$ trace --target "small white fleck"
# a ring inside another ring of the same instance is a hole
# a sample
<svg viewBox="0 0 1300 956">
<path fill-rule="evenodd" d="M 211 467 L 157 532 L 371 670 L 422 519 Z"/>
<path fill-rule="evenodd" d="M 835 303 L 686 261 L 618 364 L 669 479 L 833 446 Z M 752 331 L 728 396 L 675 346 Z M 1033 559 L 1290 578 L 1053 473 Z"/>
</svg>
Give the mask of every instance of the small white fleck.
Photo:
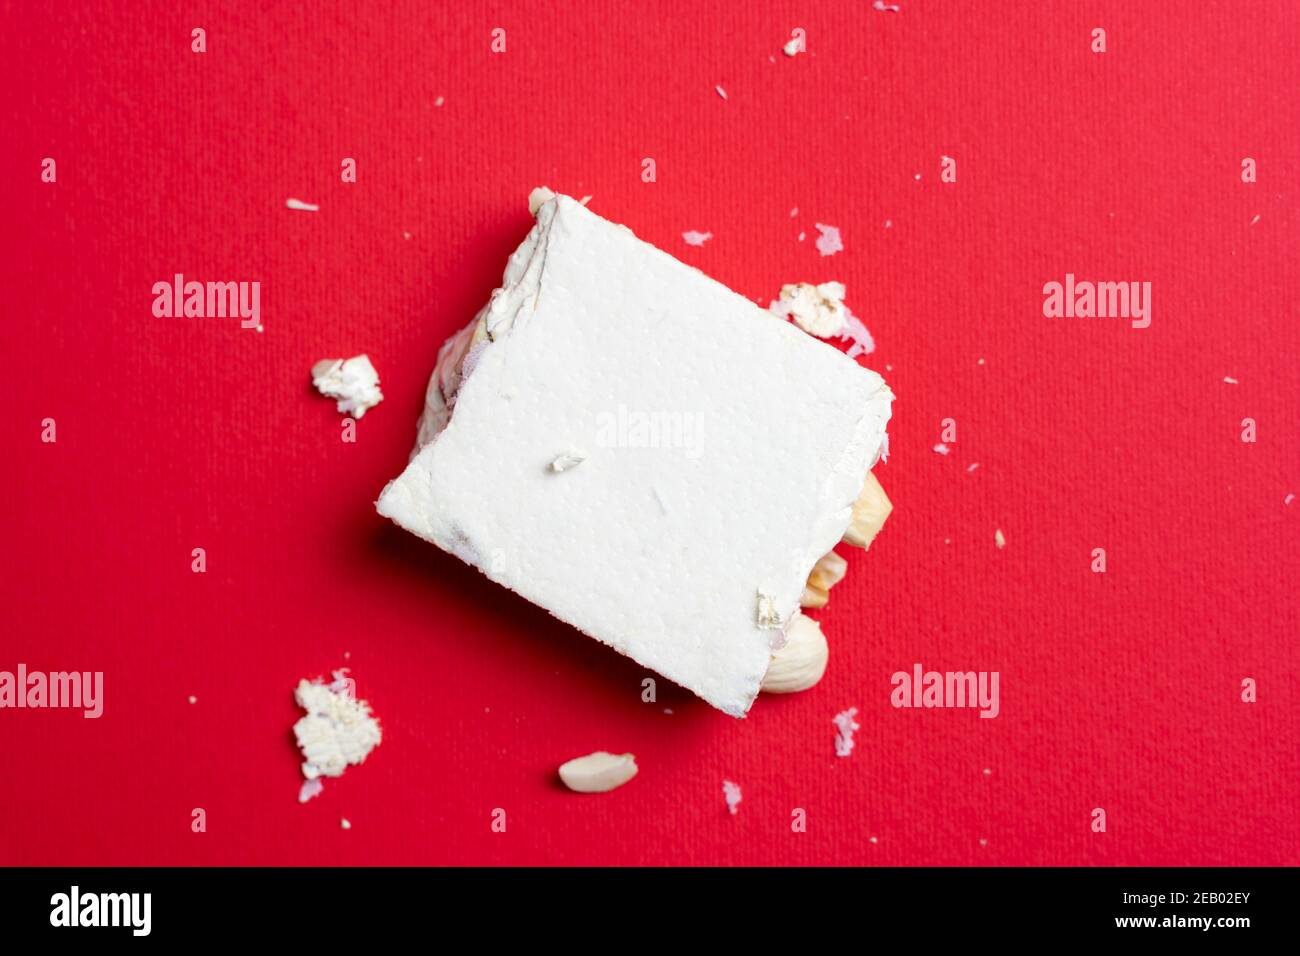
<svg viewBox="0 0 1300 956">
<path fill-rule="evenodd" d="M 869 842 L 873 844 L 877 844 L 878 842 L 878 838 L 874 836 L 873 836 L 869 838 Z"/>
<path fill-rule="evenodd" d="M 757 626 L 764 630 L 783 630 L 785 623 L 776 609 L 774 597 L 760 590 L 757 593 L 756 620 Z"/>
<path fill-rule="evenodd" d="M 981 366 L 985 365 L 985 359 L 981 357 L 981 358 L 978 359 L 977 364 Z"/>
<path fill-rule="evenodd" d="M 914 180 L 919 181 L 922 179 L 921 173 L 917 172 L 919 173 L 914 174 Z"/>
<path fill-rule="evenodd" d="M 842 251 L 844 247 L 840 231 L 837 227 L 818 223 L 814 223 L 820 234 L 816 242 L 816 247 L 822 256 L 830 256 Z"/>
<path fill-rule="evenodd" d="M 946 545 L 950 545 L 951 541 L 951 539 L 947 538 L 944 539 L 944 544 Z"/>
<path fill-rule="evenodd" d="M 254 329 L 259 333 L 264 333 L 264 326 L 259 323 Z"/>
<path fill-rule="evenodd" d="M 197 697 L 191 694 L 188 698 L 188 702 L 192 705 L 197 703 Z"/>
<path fill-rule="evenodd" d="M 832 720 L 836 727 L 835 752 L 837 757 L 849 757 L 855 745 L 853 735 L 861 727 L 854 719 L 858 711 L 856 707 L 851 707 L 846 710 L 837 714 Z"/>
<path fill-rule="evenodd" d="M 723 791 L 725 800 L 730 814 L 735 815 L 738 813 L 738 807 L 742 799 L 742 793 L 739 785 L 729 780 L 723 780 Z"/>
<path fill-rule="evenodd" d="M 1284 499 L 1284 504 L 1288 506 L 1295 500 L 1295 495 L 1288 493 Z"/>
<path fill-rule="evenodd" d="M 560 473 L 572 469 L 587 459 L 585 453 L 575 450 L 570 450 L 557 456 L 550 464 L 550 468 L 553 472 Z"/>
<path fill-rule="evenodd" d="M 715 86 L 715 90 L 722 99 L 727 100 L 728 97 L 726 91 L 719 85 Z"/>
<path fill-rule="evenodd" d="M 1233 377 L 1225 376 L 1223 380 L 1225 383 L 1234 385 L 1239 384 L 1238 380 Z"/>
<path fill-rule="evenodd" d="M 797 217 L 799 211 L 797 206 L 790 210 L 790 217 L 793 218 Z"/>
<path fill-rule="evenodd" d="M 948 455 L 950 451 L 949 446 L 943 443 L 939 443 L 933 446 L 933 451 L 941 455 Z"/>
<path fill-rule="evenodd" d="M 485 707 L 484 710 L 485 713 L 490 713 L 490 707 Z"/>
<path fill-rule="evenodd" d="M 403 231 L 402 235 L 405 240 L 409 240 L 412 238 L 412 234 L 407 231 Z"/>
<path fill-rule="evenodd" d="M 292 210 L 305 211 L 309 211 L 314 212 L 319 210 L 319 206 L 314 204 L 307 203 L 295 198 L 290 198 L 286 200 L 286 207 Z"/>
<path fill-rule="evenodd" d="M 444 104 L 445 100 L 443 96 L 437 96 L 434 102 L 435 107 L 440 107 Z"/>
<path fill-rule="evenodd" d="M 888 219 L 884 223 L 884 228 L 889 229 L 893 226 L 892 220 Z"/>
<path fill-rule="evenodd" d="M 968 473 L 972 472 L 979 467 L 979 463 L 976 462 L 969 465 L 966 469 Z"/>
<path fill-rule="evenodd" d="M 1006 543 L 1005 536 L 1000 528 L 995 530 L 995 545 L 1000 549 L 1005 547 Z"/>
<path fill-rule="evenodd" d="M 672 708 L 664 708 L 663 711 L 666 715 L 671 715 L 674 713 L 673 712 Z"/>
<path fill-rule="evenodd" d="M 886 367 L 886 371 L 892 372 L 894 367 L 890 364 L 886 364 L 885 369 Z"/>
<path fill-rule="evenodd" d="M 352 828 L 352 824 L 345 818 L 341 818 L 341 829 L 348 830 Z"/>
<path fill-rule="evenodd" d="M 806 233 L 801 231 L 798 236 L 798 241 L 803 242 L 806 237 Z"/>
<path fill-rule="evenodd" d="M 882 1 L 884 0 L 873 0 L 873 9 L 882 12 L 892 12 L 896 13 L 901 12 L 899 6 L 895 4 L 887 4 Z"/>
<path fill-rule="evenodd" d="M 788 57 L 794 57 L 802 50 L 802 43 L 800 37 L 794 37 L 782 47 L 783 53 Z"/>
<path fill-rule="evenodd" d="M 1249 224 L 1253 226 L 1255 224 L 1261 219 L 1260 215 L 1256 214 L 1251 220 Z"/>
<path fill-rule="evenodd" d="M 681 233 L 685 243 L 692 246 L 703 246 L 705 242 L 712 238 L 712 233 L 692 230 Z"/>
<path fill-rule="evenodd" d="M 988 842 L 987 839 L 982 838 L 978 840 L 981 847 L 986 846 Z"/>
<path fill-rule="evenodd" d="M 305 780 L 301 786 L 298 798 L 300 804 L 305 803 L 318 795 L 323 791 L 324 784 L 322 777 L 315 777 L 317 778 Z"/>
</svg>

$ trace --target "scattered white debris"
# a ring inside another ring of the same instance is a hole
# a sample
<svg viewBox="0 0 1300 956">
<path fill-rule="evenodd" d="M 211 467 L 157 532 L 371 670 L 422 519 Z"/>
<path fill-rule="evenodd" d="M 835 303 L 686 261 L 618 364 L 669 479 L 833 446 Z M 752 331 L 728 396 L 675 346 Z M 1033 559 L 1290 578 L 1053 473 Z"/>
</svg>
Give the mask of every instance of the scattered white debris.
<svg viewBox="0 0 1300 956">
<path fill-rule="evenodd" d="M 1238 380 L 1233 377 L 1225 376 L 1223 380 L 1226 383 L 1235 385 L 1239 384 Z"/>
<path fill-rule="evenodd" d="M 873 9 L 882 12 L 892 12 L 896 13 L 901 12 L 900 7 L 894 4 L 887 4 L 882 1 L 884 0 L 873 0 Z"/>
<path fill-rule="evenodd" d="M 802 231 L 798 234 L 797 241 L 802 242 L 805 240 L 806 236 L 805 232 Z"/>
<path fill-rule="evenodd" d="M 738 813 L 738 807 L 742 799 L 742 792 L 739 785 L 729 780 L 723 780 L 723 791 L 725 800 L 730 814 L 735 815 Z"/>
<path fill-rule="evenodd" d="M 197 697 L 191 694 L 188 698 L 188 702 L 192 705 L 197 703 Z"/>
<path fill-rule="evenodd" d="M 688 245 L 695 246 L 703 246 L 705 242 L 712 238 L 712 234 L 708 232 L 702 232 L 691 230 L 682 233 L 682 238 Z"/>
<path fill-rule="evenodd" d="M 365 412 L 383 400 L 377 372 L 367 355 L 363 354 L 349 359 L 323 359 L 312 367 L 313 384 L 323 396 L 337 399 L 337 411 L 361 419 Z"/>
<path fill-rule="evenodd" d="M 944 544 L 946 545 L 950 545 L 951 543 L 951 539 L 949 538 L 945 538 L 944 540 Z"/>
<path fill-rule="evenodd" d="M 259 333 L 264 333 L 264 326 L 259 323 L 254 329 Z"/>
<path fill-rule="evenodd" d="M 1290 506 L 1294 500 L 1296 496 L 1290 493 L 1285 496 L 1284 501 L 1284 505 Z"/>
<path fill-rule="evenodd" d="M 884 228 L 889 229 L 893 226 L 892 220 L 888 219 L 884 223 Z"/>
<path fill-rule="evenodd" d="M 984 768 L 982 772 L 984 776 L 989 776 L 992 772 L 990 768 Z"/>
<path fill-rule="evenodd" d="M 875 836 L 873 836 L 869 838 L 869 842 L 873 844 L 877 844 L 879 839 Z"/>
<path fill-rule="evenodd" d="M 295 701 L 307 714 L 296 722 L 293 728 L 297 743 L 305 758 L 302 767 L 303 776 L 309 781 L 325 776 L 341 777 L 347 766 L 363 763 L 366 757 L 382 740 L 381 730 L 366 701 L 356 699 L 351 691 L 353 682 L 344 676 L 345 671 L 335 671 L 334 681 L 328 685 L 319 679 L 313 682 L 301 679 L 295 691 Z"/>
<path fill-rule="evenodd" d="M 985 359 L 981 357 L 977 361 L 977 365 L 981 366 L 985 365 Z"/>
<path fill-rule="evenodd" d="M 790 217 L 793 218 L 797 217 L 799 211 L 797 207 L 793 207 L 790 212 Z"/>
<path fill-rule="evenodd" d="M 727 100 L 728 98 L 726 91 L 719 85 L 715 86 L 715 90 L 722 99 Z"/>
<path fill-rule="evenodd" d="M 1005 548 L 1006 542 L 1005 536 L 1000 528 L 995 530 L 995 546 L 1000 549 Z"/>
<path fill-rule="evenodd" d="M 290 198 L 286 200 L 286 207 L 292 210 L 314 212 L 319 211 L 319 206 L 302 201 L 295 198 Z"/>
<path fill-rule="evenodd" d="M 919 181 L 920 181 L 922 177 L 921 173 L 917 172 L 919 173 L 914 174 L 914 180 Z"/>
<path fill-rule="evenodd" d="M 1251 220 L 1249 224 L 1253 226 L 1255 224 L 1261 219 L 1260 215 L 1256 214 Z"/>
<path fill-rule="evenodd" d="M 783 53 L 788 57 L 794 57 L 802 50 L 802 44 L 800 38 L 794 37 L 782 47 Z"/>
<path fill-rule="evenodd" d="M 987 839 L 981 838 L 979 840 L 979 844 L 981 847 L 986 846 L 988 842 Z"/>
<path fill-rule="evenodd" d="M 664 708 L 663 711 L 666 715 L 671 715 L 674 713 L 673 712 L 672 708 Z"/>
<path fill-rule="evenodd" d="M 933 446 L 933 451 L 941 455 L 948 455 L 950 451 L 950 447 L 943 443 L 939 443 Z"/>
<path fill-rule="evenodd" d="M 318 777 L 313 779 L 305 780 L 300 788 L 298 799 L 299 804 L 305 803 L 317 796 L 323 791 L 323 780 Z"/>
<path fill-rule="evenodd" d="M 842 758 L 850 756 L 855 744 L 853 735 L 861 727 L 854 719 L 858 711 L 856 707 L 851 707 L 832 718 L 836 728 L 835 748 L 836 756 Z"/>
<path fill-rule="evenodd" d="M 575 467 L 586 459 L 585 453 L 574 450 L 570 450 L 559 455 L 551 462 L 550 468 L 553 472 L 560 473 L 566 471 Z"/>
<path fill-rule="evenodd" d="M 821 256 L 830 256 L 844 249 L 840 231 L 837 227 L 818 223 L 814 223 L 820 234 L 816 241 L 816 246 Z"/>
<path fill-rule="evenodd" d="M 446 102 L 443 96 L 437 96 L 434 102 L 435 107 L 440 107 Z"/>
<path fill-rule="evenodd" d="M 345 818 L 341 818 L 341 828 L 345 830 L 349 830 L 352 828 L 352 824 Z"/>
</svg>

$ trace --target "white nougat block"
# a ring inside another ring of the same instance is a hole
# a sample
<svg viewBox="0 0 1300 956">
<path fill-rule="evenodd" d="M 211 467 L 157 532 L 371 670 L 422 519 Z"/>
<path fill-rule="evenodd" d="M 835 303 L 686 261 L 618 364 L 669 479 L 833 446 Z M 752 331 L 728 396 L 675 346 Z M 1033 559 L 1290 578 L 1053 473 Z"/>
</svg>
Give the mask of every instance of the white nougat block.
<svg viewBox="0 0 1300 956">
<path fill-rule="evenodd" d="M 539 205 L 536 224 L 509 261 L 502 285 L 480 315 L 473 346 L 468 329 L 443 351 L 465 359 L 454 374 L 435 371 L 418 454 L 378 498 L 377 510 L 406 529 L 452 553 L 556 616 L 737 717 L 749 711 L 782 633 L 779 625 L 795 613 L 812 565 L 841 538 L 867 473 L 879 455 L 893 396 L 881 377 L 564 195 Z M 760 628 L 760 593 L 769 614 Z"/>
</svg>

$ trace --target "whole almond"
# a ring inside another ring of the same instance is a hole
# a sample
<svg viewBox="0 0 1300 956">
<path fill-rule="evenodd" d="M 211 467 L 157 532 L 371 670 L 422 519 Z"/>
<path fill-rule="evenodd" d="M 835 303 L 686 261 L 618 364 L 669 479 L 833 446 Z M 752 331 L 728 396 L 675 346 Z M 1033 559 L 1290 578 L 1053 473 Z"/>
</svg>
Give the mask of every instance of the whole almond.
<svg viewBox="0 0 1300 956">
<path fill-rule="evenodd" d="M 567 761 L 559 767 L 559 775 L 566 786 L 573 791 L 583 793 L 597 793 L 610 791 L 624 784 L 633 778 L 638 771 L 634 756 L 628 753 L 618 755 L 600 751 Z"/>
<path fill-rule="evenodd" d="M 760 690 L 771 693 L 792 693 L 806 690 L 818 683 L 824 674 L 828 663 L 828 645 L 819 625 L 812 619 L 796 612 L 786 633 L 786 644 L 773 653 L 767 673 L 762 682 Z"/>
</svg>

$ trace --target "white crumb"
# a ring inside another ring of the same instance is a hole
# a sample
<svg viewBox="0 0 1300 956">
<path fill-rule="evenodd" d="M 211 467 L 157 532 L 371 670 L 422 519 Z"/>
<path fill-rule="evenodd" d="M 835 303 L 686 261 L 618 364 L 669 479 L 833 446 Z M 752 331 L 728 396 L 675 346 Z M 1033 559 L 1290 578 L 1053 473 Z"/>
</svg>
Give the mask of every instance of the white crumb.
<svg viewBox="0 0 1300 956">
<path fill-rule="evenodd" d="M 889 229 L 893 226 L 892 220 L 888 219 L 884 223 L 884 228 Z"/>
<path fill-rule="evenodd" d="M 798 234 L 797 241 L 802 242 L 805 240 L 806 236 L 805 232 L 802 231 Z"/>
<path fill-rule="evenodd" d="M 757 600 L 756 621 L 759 628 L 765 630 L 778 630 L 783 629 L 785 624 L 776 609 L 774 599 L 771 595 L 759 590 L 757 594 Z"/>
<path fill-rule="evenodd" d="M 407 231 L 403 231 L 402 235 L 404 240 L 409 240 L 412 238 L 412 234 Z"/>
<path fill-rule="evenodd" d="M 981 838 L 979 840 L 979 844 L 981 847 L 986 846 L 988 842 L 987 839 Z"/>
<path fill-rule="evenodd" d="M 877 844 L 878 842 L 878 838 L 874 836 L 873 836 L 869 838 L 869 842 L 873 844 Z"/>
<path fill-rule="evenodd" d="M 192 705 L 197 703 L 197 697 L 191 694 L 188 698 L 188 702 Z"/>
<path fill-rule="evenodd" d="M 985 365 L 985 359 L 981 357 L 977 360 L 977 364 L 981 366 Z"/>
<path fill-rule="evenodd" d="M 850 755 L 854 747 L 854 733 L 861 727 L 854 719 L 858 711 L 856 707 L 851 707 L 833 717 L 833 722 L 836 728 L 835 749 L 836 756 L 843 758 Z"/>
<path fill-rule="evenodd" d="M 1251 220 L 1249 224 L 1252 225 L 1256 224 L 1261 218 L 1259 214 L 1256 214 Z"/>
<path fill-rule="evenodd" d="M 798 207 L 795 207 L 791 209 L 789 214 L 791 218 L 796 218 L 799 212 Z"/>
<path fill-rule="evenodd" d="M 348 830 L 352 828 L 351 822 L 345 818 L 341 818 L 341 829 Z"/>
<path fill-rule="evenodd" d="M 290 198 L 286 200 L 286 207 L 292 210 L 312 212 L 319 211 L 320 206 L 308 203 L 295 198 Z"/>
<path fill-rule="evenodd" d="M 728 810 L 730 814 L 735 815 L 738 813 L 738 807 L 742 800 L 742 792 L 739 785 L 729 780 L 723 780 L 723 791 Z"/>
<path fill-rule="evenodd" d="M 968 473 L 972 472 L 979 467 L 979 463 L 976 462 L 969 465 L 966 469 Z"/>
<path fill-rule="evenodd" d="M 1005 548 L 1006 544 L 1006 539 L 1001 529 L 995 529 L 995 546 L 1000 549 Z"/>
<path fill-rule="evenodd" d="M 1235 377 L 1225 376 L 1223 380 L 1226 383 L 1235 385 L 1240 383 L 1238 381 Z"/>
<path fill-rule="evenodd" d="M 950 447 L 943 443 L 939 443 L 933 446 L 933 451 L 941 455 L 948 455 L 950 451 Z"/>
<path fill-rule="evenodd" d="M 728 98 L 726 91 L 719 85 L 715 86 L 715 90 L 722 99 L 727 100 Z"/>
<path fill-rule="evenodd" d="M 887 4 L 882 1 L 884 0 L 873 0 L 872 6 L 874 10 L 882 12 L 893 12 L 897 13 L 901 11 L 899 6 L 895 4 Z"/>
<path fill-rule="evenodd" d="M 992 771 L 988 768 L 984 768 L 982 772 L 984 774 L 983 775 L 987 776 L 991 775 Z"/>
<path fill-rule="evenodd" d="M 300 788 L 298 799 L 299 804 L 305 803 L 317 796 L 323 791 L 323 780 L 318 777 L 309 780 L 305 780 Z"/>
<path fill-rule="evenodd" d="M 444 96 L 439 96 L 435 98 L 434 103 L 435 107 L 441 107 L 445 102 Z"/>
<path fill-rule="evenodd" d="M 822 256 L 830 256 L 844 249 L 840 231 L 837 227 L 818 223 L 814 223 L 820 234 L 816 241 L 816 247 Z"/>
<path fill-rule="evenodd" d="M 852 343 L 846 354 L 851 358 L 874 351 L 875 343 L 868 330 L 843 302 L 846 293 L 844 284 L 837 282 L 827 282 L 814 286 L 809 283 L 788 284 L 782 287 L 779 298 L 770 304 L 769 311 L 781 318 L 793 321 L 810 334 L 825 338 L 833 336 Z"/>
<path fill-rule="evenodd" d="M 682 237 L 686 244 L 693 246 L 703 246 L 705 242 L 712 238 L 712 233 L 691 230 L 682 233 Z"/>
<path fill-rule="evenodd" d="M 337 411 L 361 419 L 365 412 L 383 400 L 378 374 L 367 355 L 363 354 L 349 359 L 324 359 L 316 363 L 312 369 L 313 384 L 322 395 L 337 400 Z"/>
<path fill-rule="evenodd" d="M 381 729 L 366 701 L 356 699 L 351 692 L 352 681 L 344 676 L 345 671 L 334 671 L 334 682 L 300 680 L 295 692 L 295 701 L 307 714 L 296 722 L 293 729 L 297 743 L 305 759 L 302 765 L 303 776 L 309 781 L 325 776 L 341 776 L 348 766 L 363 763 L 366 757 L 382 740 Z"/>
<path fill-rule="evenodd" d="M 799 38 L 795 37 L 786 43 L 782 48 L 783 53 L 788 57 L 794 57 L 800 52 L 801 46 L 801 42 Z"/>
<path fill-rule="evenodd" d="M 1285 496 L 1284 501 L 1284 505 L 1290 506 L 1295 499 L 1295 494 L 1290 493 Z"/>
<path fill-rule="evenodd" d="M 917 172 L 919 173 L 914 174 L 914 180 L 919 181 L 922 179 L 921 173 Z"/>
<path fill-rule="evenodd" d="M 259 323 L 254 329 L 259 333 L 264 333 L 264 326 Z"/>
<path fill-rule="evenodd" d="M 672 708 L 664 708 L 663 713 L 667 715 L 671 715 L 674 713 L 673 712 Z"/>
<path fill-rule="evenodd" d="M 551 462 L 549 467 L 553 472 L 560 473 L 571 469 L 586 460 L 586 456 L 583 452 L 575 450 L 570 450 L 559 455 Z"/>
</svg>

